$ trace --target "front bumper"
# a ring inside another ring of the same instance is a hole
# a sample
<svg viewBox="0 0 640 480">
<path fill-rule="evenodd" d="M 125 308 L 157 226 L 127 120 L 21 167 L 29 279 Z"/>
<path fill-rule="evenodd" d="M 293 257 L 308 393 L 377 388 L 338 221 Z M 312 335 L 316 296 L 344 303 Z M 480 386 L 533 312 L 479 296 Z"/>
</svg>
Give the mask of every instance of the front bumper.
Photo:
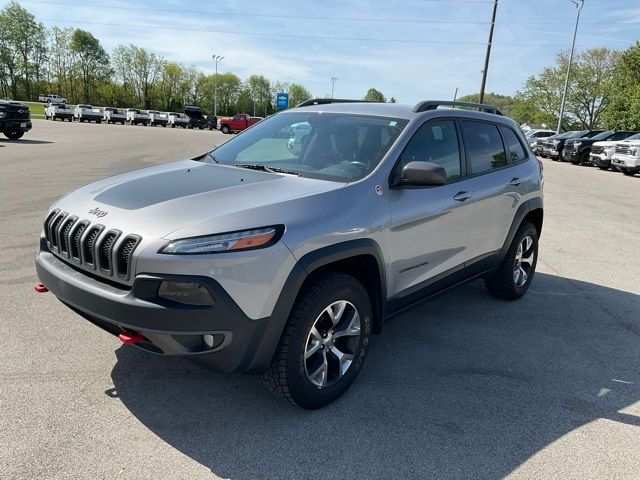
<svg viewBox="0 0 640 480">
<path fill-rule="evenodd" d="M 609 167 L 611 164 L 611 160 L 606 153 L 596 154 L 591 153 L 589 157 L 590 162 L 596 166 L 601 167 Z"/>
<path fill-rule="evenodd" d="M 630 170 L 636 170 L 640 171 L 640 158 L 636 156 L 614 154 L 612 158 L 611 164 L 616 167 L 620 168 L 624 168 Z"/>
<path fill-rule="evenodd" d="M 17 131 L 26 132 L 32 129 L 32 124 L 31 120 L 21 120 L 4 120 L 0 121 L 0 132 L 6 132 Z"/>
<path fill-rule="evenodd" d="M 546 155 L 551 158 L 558 158 L 559 156 L 559 152 L 557 149 L 548 147 L 544 147 L 543 151 L 545 155 Z"/>
<path fill-rule="evenodd" d="M 270 319 L 266 318 L 256 320 L 248 318 L 222 287 L 212 278 L 200 276 L 140 274 L 136 277 L 130 289 L 102 281 L 76 269 L 45 250 L 41 250 L 36 257 L 36 268 L 39 279 L 58 299 L 95 325 L 116 336 L 125 331 L 140 333 L 145 338 L 135 346 L 159 354 L 188 356 L 224 373 L 253 371 L 260 372 L 268 366 L 255 363 L 256 356 L 265 357 L 264 353 L 274 346 L 265 344 L 263 337 Z M 187 305 L 157 297 L 159 284 L 164 280 L 194 282 L 202 284 L 208 289 L 214 301 L 213 305 Z M 213 335 L 215 340 L 212 348 L 203 341 L 202 335 Z"/>
</svg>

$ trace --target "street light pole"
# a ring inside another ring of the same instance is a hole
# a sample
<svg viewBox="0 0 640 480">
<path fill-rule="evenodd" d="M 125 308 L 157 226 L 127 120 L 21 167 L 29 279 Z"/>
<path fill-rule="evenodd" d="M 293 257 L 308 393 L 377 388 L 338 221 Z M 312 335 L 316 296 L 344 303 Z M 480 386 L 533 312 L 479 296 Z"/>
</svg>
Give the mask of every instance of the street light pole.
<svg viewBox="0 0 640 480">
<path fill-rule="evenodd" d="M 496 14 L 497 12 L 498 0 L 494 0 L 493 10 L 491 22 L 490 30 L 485 59 L 484 67 L 479 99 L 479 103 L 483 103 L 484 100 L 485 88 L 490 56 L 491 51 L 493 34 L 494 30 Z"/>
<path fill-rule="evenodd" d="M 335 82 L 340 79 L 336 78 L 338 77 L 333 76 L 331 77 L 332 85 L 331 96 L 332 100 L 334 98 L 334 94 Z"/>
<path fill-rule="evenodd" d="M 577 10 L 577 14 L 572 44 L 567 70 L 565 82 L 561 104 L 557 129 L 556 133 L 560 133 L 564 112 L 565 107 L 566 95 L 567 93 L 575 46 L 575 44 L 580 16 L 581 11 L 584 5 L 584 0 L 569 0 L 576 5 Z"/>
<path fill-rule="evenodd" d="M 215 66 L 214 88 L 214 117 L 218 118 L 217 117 L 217 82 L 218 68 L 218 64 L 224 57 L 213 54 L 212 57 L 213 62 L 214 60 Z"/>
</svg>

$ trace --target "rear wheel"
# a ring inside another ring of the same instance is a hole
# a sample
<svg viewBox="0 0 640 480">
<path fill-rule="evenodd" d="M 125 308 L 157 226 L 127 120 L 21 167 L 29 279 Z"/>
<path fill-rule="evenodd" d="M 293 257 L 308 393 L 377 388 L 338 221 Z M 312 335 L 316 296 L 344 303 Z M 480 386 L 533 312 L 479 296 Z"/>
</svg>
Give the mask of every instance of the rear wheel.
<svg viewBox="0 0 640 480">
<path fill-rule="evenodd" d="M 356 378 L 367 354 L 371 333 L 372 307 L 366 291 L 355 278 L 339 273 L 331 273 L 319 278 L 305 289 L 294 306 L 269 369 L 264 376 L 265 383 L 276 394 L 305 409 L 317 409 L 335 400 L 345 392 Z"/>
<path fill-rule="evenodd" d="M 17 140 L 23 137 L 24 136 L 24 132 L 15 130 L 17 131 L 12 131 L 4 132 L 5 135 L 8 139 L 13 140 Z"/>
<path fill-rule="evenodd" d="M 485 282 L 487 290 L 494 296 L 504 299 L 514 300 L 519 298 L 526 293 L 534 276 L 538 254 L 538 233 L 534 225 L 525 220 L 518 230 L 506 255 L 498 269 Z"/>
</svg>

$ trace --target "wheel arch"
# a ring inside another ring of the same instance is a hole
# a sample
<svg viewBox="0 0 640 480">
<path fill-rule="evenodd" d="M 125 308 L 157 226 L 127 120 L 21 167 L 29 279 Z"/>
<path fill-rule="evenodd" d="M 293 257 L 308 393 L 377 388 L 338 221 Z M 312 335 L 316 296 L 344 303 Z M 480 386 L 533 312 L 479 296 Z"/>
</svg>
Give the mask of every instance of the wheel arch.
<svg viewBox="0 0 640 480">
<path fill-rule="evenodd" d="M 501 250 L 501 259 L 507 253 L 517 231 L 524 221 L 530 221 L 536 227 L 539 237 L 541 234 L 544 214 L 542 197 L 534 197 L 522 203 L 518 208 L 513 220 L 507 236 Z"/>
<path fill-rule="evenodd" d="M 248 370 L 249 372 L 258 373 L 265 371 L 270 364 L 287 321 L 295 303 L 306 286 L 319 277 L 329 272 L 339 272 L 352 276 L 361 282 L 371 299 L 374 313 L 372 333 L 380 333 L 383 320 L 383 303 L 386 298 L 386 277 L 381 249 L 373 239 L 356 239 L 321 248 L 308 253 L 297 261 L 285 282 L 274 308 L 260 344 Z"/>
</svg>

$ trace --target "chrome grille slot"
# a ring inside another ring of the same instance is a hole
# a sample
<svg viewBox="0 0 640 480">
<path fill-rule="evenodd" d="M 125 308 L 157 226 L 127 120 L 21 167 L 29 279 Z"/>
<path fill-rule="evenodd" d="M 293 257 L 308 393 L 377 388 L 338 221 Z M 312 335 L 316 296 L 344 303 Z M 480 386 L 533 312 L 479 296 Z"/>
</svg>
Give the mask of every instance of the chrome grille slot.
<svg viewBox="0 0 640 480">
<path fill-rule="evenodd" d="M 118 275 L 125 278 L 129 278 L 130 270 L 131 258 L 135 249 L 140 241 L 140 237 L 136 236 L 127 236 L 122 242 L 117 251 L 116 258 L 116 271 Z"/>
<path fill-rule="evenodd" d="M 50 244 L 51 236 L 51 225 L 54 218 L 59 212 L 58 208 L 57 210 L 52 211 L 46 218 L 44 222 L 44 230 L 45 238 L 48 244 Z"/>
<path fill-rule="evenodd" d="M 71 230 L 77 219 L 78 218 L 74 216 L 66 219 L 61 225 L 59 232 L 59 250 L 60 252 L 68 255 L 69 251 L 69 234 Z"/>
<path fill-rule="evenodd" d="M 85 264 L 91 265 L 95 265 L 95 245 L 98 238 L 102 230 L 102 226 L 96 226 L 91 228 L 84 239 L 82 243 L 82 250 L 83 260 Z"/>
<path fill-rule="evenodd" d="M 66 217 L 68 213 L 64 212 L 56 216 L 56 217 L 51 224 L 50 232 L 50 236 L 51 246 L 55 248 L 59 248 L 59 242 L 58 231 L 62 222 Z"/>
<path fill-rule="evenodd" d="M 101 240 L 97 249 L 97 263 L 99 268 L 110 273 L 113 271 L 113 247 L 121 232 L 113 231 L 109 231 L 104 236 L 102 240 Z"/>
<path fill-rule="evenodd" d="M 70 257 L 76 260 L 81 261 L 81 241 L 82 235 L 89 223 L 85 221 L 80 221 L 75 227 L 72 231 L 69 237 L 69 251 Z"/>
</svg>

